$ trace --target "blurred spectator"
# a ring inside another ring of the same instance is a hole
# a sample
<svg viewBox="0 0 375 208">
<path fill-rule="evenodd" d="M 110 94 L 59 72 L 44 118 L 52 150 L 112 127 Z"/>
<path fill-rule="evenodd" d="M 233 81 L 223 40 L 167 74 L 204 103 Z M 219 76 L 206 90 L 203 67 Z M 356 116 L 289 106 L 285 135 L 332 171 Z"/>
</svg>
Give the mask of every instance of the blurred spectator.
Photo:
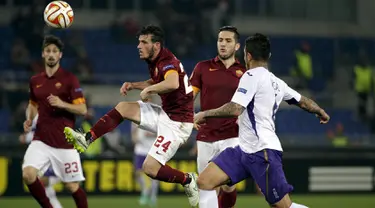
<svg viewBox="0 0 375 208">
<path fill-rule="evenodd" d="M 336 147 L 346 147 L 349 145 L 348 141 L 348 137 L 345 135 L 344 130 L 344 126 L 340 123 L 339 122 L 336 126 L 335 130 L 329 130 L 327 134 L 328 138 L 330 139 L 333 146 Z"/>
<path fill-rule="evenodd" d="M 27 48 L 24 40 L 20 38 L 16 38 L 18 39 L 15 39 L 10 51 L 11 63 L 12 67 L 18 69 L 23 69 L 27 68 L 30 63 L 30 54 L 28 49 Z"/>
<path fill-rule="evenodd" d="M 80 52 L 76 60 L 76 62 L 72 70 L 75 75 L 78 76 L 81 82 L 82 83 L 87 84 L 91 83 L 92 79 L 92 72 L 93 74 L 92 66 L 91 62 L 89 58 L 85 52 Z"/>
<path fill-rule="evenodd" d="M 133 17 L 131 16 L 122 16 L 122 14 L 118 14 L 113 21 L 110 28 L 111 32 L 112 39 L 119 43 L 134 42 L 134 41 L 136 34 L 140 28 L 138 21 Z"/>
<path fill-rule="evenodd" d="M 213 12 L 212 16 L 212 31 L 216 33 L 217 29 L 225 25 L 229 25 L 230 23 L 229 9 L 229 5 L 228 0 L 219 0 L 217 4 L 217 6 Z"/>
<path fill-rule="evenodd" d="M 30 70 L 32 74 L 35 74 L 43 72 L 45 69 L 44 62 L 42 58 L 38 58 L 38 59 L 32 61 L 30 65 Z"/>
<path fill-rule="evenodd" d="M 13 114 L 11 122 L 11 126 L 12 132 L 16 132 L 19 133 L 23 132 L 23 123 L 25 119 L 25 114 L 28 103 L 28 101 L 22 101 L 16 108 Z"/>
<path fill-rule="evenodd" d="M 83 40 L 83 35 L 81 31 L 71 31 L 68 35 L 65 42 L 65 47 L 63 52 L 64 58 L 75 58 L 81 55 L 86 55 L 86 51 Z"/>
<path fill-rule="evenodd" d="M 357 94 L 357 112 L 359 116 L 362 121 L 367 121 L 368 119 L 367 112 L 367 102 L 370 95 L 372 91 L 373 76 L 372 72 L 372 68 L 369 63 L 368 57 L 365 53 L 361 53 L 358 61 L 353 70 L 353 84 L 354 89 Z"/>
<path fill-rule="evenodd" d="M 304 89 L 308 88 L 310 82 L 313 77 L 313 68 L 312 59 L 310 53 L 310 46 L 307 42 L 303 42 L 298 50 L 295 51 L 294 58 L 294 62 L 293 66 L 291 70 L 291 75 L 297 79 L 296 82 L 297 83 L 296 88 L 299 89 Z"/>
</svg>

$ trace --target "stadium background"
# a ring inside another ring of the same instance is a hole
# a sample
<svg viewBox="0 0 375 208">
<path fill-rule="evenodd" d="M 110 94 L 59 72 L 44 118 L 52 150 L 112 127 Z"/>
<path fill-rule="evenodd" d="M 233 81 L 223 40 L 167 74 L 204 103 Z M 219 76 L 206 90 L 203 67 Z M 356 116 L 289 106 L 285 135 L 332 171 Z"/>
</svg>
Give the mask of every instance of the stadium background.
<svg viewBox="0 0 375 208">
<path fill-rule="evenodd" d="M 317 100 L 331 116 L 332 120 L 328 125 L 321 126 L 313 116 L 293 107 L 283 105 L 276 117 L 278 133 L 285 148 L 284 165 L 288 180 L 295 186 L 294 199 L 312 207 L 375 207 L 374 191 L 375 163 L 373 114 L 375 105 L 372 92 L 368 92 L 367 114 L 359 114 L 357 108 L 358 100 L 354 85 L 353 67 L 366 57 L 369 65 L 373 69 L 375 53 L 375 38 L 374 21 L 375 1 L 367 0 L 78 0 L 67 1 L 74 9 L 75 21 L 72 27 L 66 30 L 52 30 L 44 25 L 42 14 L 47 1 L 41 0 L 0 0 L 0 188 L 0 207 L 38 207 L 22 184 L 21 168 L 22 157 L 27 145 L 20 142 L 24 112 L 28 99 L 28 81 L 31 75 L 43 70 L 40 55 L 41 40 L 44 34 L 52 33 L 62 38 L 66 45 L 62 62 L 63 67 L 72 71 L 79 77 L 90 106 L 90 116 L 81 119 L 77 127 L 83 127 L 101 116 L 120 100 L 137 100 L 140 92 L 134 92 L 124 98 L 119 95 L 118 90 L 123 81 L 144 80 L 149 76 L 146 66 L 138 57 L 135 34 L 142 24 L 160 24 L 166 32 L 166 45 L 180 58 L 189 76 L 198 61 L 211 58 L 216 54 L 216 36 L 218 27 L 231 24 L 238 27 L 241 34 L 241 43 L 247 35 L 260 31 L 270 36 L 272 47 L 271 70 L 292 86 L 298 87 L 301 92 Z M 130 123 L 124 122 L 119 129 L 106 135 L 101 142 L 101 150 L 84 156 L 83 166 L 87 179 L 83 186 L 89 194 L 90 207 L 137 207 L 138 186 L 133 179 L 132 148 L 130 137 Z M 296 57 L 295 52 L 308 45 L 312 61 L 313 77 L 305 83 L 300 81 L 305 79 L 291 73 Z M 180 187 L 163 183 L 161 187 L 160 207 L 187 207 L 187 202 Z M 237 207 L 268 207 L 257 194 L 252 180 L 239 184 L 240 195 Z M 195 158 L 193 148 L 195 133 L 170 164 L 184 170 L 195 170 Z M 63 188 L 60 183 L 56 188 L 66 207 L 74 207 L 70 197 L 65 198 Z M 335 139 L 342 138 L 348 141 L 345 145 L 335 145 Z M 242 55 L 240 51 L 237 55 L 242 62 Z"/>
</svg>

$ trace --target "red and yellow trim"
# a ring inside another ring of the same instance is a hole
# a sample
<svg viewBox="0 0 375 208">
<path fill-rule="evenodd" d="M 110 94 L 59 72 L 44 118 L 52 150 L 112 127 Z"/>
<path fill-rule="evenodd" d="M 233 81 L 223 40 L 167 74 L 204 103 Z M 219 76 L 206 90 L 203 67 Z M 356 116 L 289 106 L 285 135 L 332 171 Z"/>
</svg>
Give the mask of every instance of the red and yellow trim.
<svg viewBox="0 0 375 208">
<path fill-rule="evenodd" d="M 167 76 L 173 73 L 178 73 L 176 69 L 171 69 L 167 71 L 164 76 L 164 78 L 165 80 Z"/>
<path fill-rule="evenodd" d="M 86 103 L 85 98 L 81 97 L 82 98 L 77 98 L 72 101 L 73 104 L 85 104 Z"/>
<path fill-rule="evenodd" d="M 33 105 L 34 106 L 38 106 L 38 104 L 34 101 L 33 100 L 29 100 L 29 104 Z"/>
<path fill-rule="evenodd" d="M 195 93 L 196 94 L 200 92 L 200 89 L 198 87 L 192 86 L 194 94 Z"/>
</svg>

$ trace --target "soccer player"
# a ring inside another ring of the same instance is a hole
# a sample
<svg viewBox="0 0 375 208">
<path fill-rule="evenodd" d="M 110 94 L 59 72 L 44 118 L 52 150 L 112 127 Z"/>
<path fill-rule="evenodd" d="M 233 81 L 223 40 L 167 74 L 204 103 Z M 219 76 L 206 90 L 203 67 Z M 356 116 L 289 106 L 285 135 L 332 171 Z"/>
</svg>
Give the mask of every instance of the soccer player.
<svg viewBox="0 0 375 208">
<path fill-rule="evenodd" d="M 148 152 L 154 143 L 156 135 L 154 133 L 140 129 L 136 124 L 132 123 L 132 140 L 134 144 L 134 164 L 136 172 L 136 178 L 141 188 L 141 196 L 139 202 L 140 206 L 147 205 L 147 204 L 152 207 L 156 207 L 157 203 L 157 198 L 159 186 L 159 181 L 155 180 L 151 180 L 151 186 L 147 186 L 142 168 L 143 163 L 147 156 Z"/>
<path fill-rule="evenodd" d="M 294 104 L 307 111 L 314 114 L 320 119 L 320 123 L 324 124 L 328 122 L 330 118 L 328 114 L 313 101 L 292 89 L 283 81 L 268 71 L 267 64 L 270 57 L 270 44 L 269 39 L 265 36 L 258 33 L 246 39 L 244 50 L 244 57 L 248 71 L 242 77 L 238 87 L 231 101 L 218 108 L 201 112 L 196 115 L 195 122 L 200 123 L 208 118 L 215 117 L 234 117 L 238 116 L 239 130 L 239 146 L 225 149 L 221 154 L 210 163 L 198 178 L 198 185 L 200 189 L 207 190 L 212 190 L 223 184 L 233 185 L 251 176 L 259 186 L 266 200 L 272 207 L 285 208 L 305 208 L 306 206 L 297 204 L 292 202 L 288 194 L 294 189 L 287 181 L 284 174 L 282 166 L 282 149 L 281 144 L 275 132 L 275 116 L 280 104 L 284 100 L 290 104 Z"/>
<path fill-rule="evenodd" d="M 44 187 L 38 177 L 38 172 L 44 173 L 51 165 L 55 174 L 64 182 L 67 189 L 71 192 L 76 204 L 78 208 L 86 208 L 88 207 L 86 194 L 79 184 L 84 178 L 79 154 L 64 138 L 63 130 L 65 126 L 73 127 L 75 122 L 75 115 L 86 115 L 87 109 L 80 85 L 78 79 L 71 73 L 64 70 L 60 67 L 60 60 L 62 56 L 63 43 L 60 39 L 54 36 L 45 36 L 42 47 L 42 54 L 45 64 L 45 71 L 32 77 L 29 85 L 30 97 L 30 101 L 26 111 L 27 117 L 24 123 L 24 131 L 28 133 L 31 129 L 32 121 L 37 114 L 39 115 L 37 125 L 33 139 L 24 156 L 24 162 L 22 168 L 24 181 L 27 185 L 31 194 L 43 208 L 53 208 L 46 194 Z"/>
<path fill-rule="evenodd" d="M 237 88 L 240 78 L 246 70 L 244 66 L 239 63 L 235 58 L 236 51 L 240 48 L 239 39 L 239 34 L 236 27 L 230 26 L 226 26 L 219 29 L 217 44 L 218 55 L 214 58 L 209 60 L 199 62 L 196 66 L 190 79 L 194 92 L 194 99 L 201 91 L 200 98 L 201 111 L 217 108 L 230 101 Z M 238 145 L 238 126 L 236 122 L 237 118 L 209 118 L 205 123 L 200 125 L 197 137 L 197 160 L 198 172 L 201 173 L 211 160 L 217 156 L 221 152 L 228 147 L 233 147 Z M 217 196 L 216 191 L 212 191 L 200 190 L 200 197 L 199 208 L 230 208 L 234 206 L 236 201 L 236 193 L 235 186 L 229 187 L 225 185 L 221 189 L 219 193 L 219 202 Z"/>
<path fill-rule="evenodd" d="M 53 169 L 50 166 L 48 169 L 40 179 L 42 183 L 45 187 L 47 197 L 49 198 L 50 202 L 54 208 L 62 208 L 61 204 L 57 198 L 56 193 L 53 187 L 53 186 L 59 182 L 60 182 L 60 180 L 54 173 Z M 38 115 L 36 115 L 33 120 L 32 122 L 31 131 L 28 132 L 21 135 L 21 143 L 25 143 L 30 144 L 34 136 L 35 131 L 38 118 Z"/>
<path fill-rule="evenodd" d="M 134 102 L 121 102 L 98 121 L 89 132 L 85 134 L 75 131 L 68 127 L 64 130 L 67 140 L 72 142 L 76 149 L 81 152 L 85 151 L 90 143 L 104 134 L 114 129 L 125 119 L 129 120 L 137 124 L 143 129 L 156 133 L 157 137 L 148 154 L 143 164 L 143 171 L 150 177 L 157 180 L 172 183 L 178 183 L 184 186 L 190 204 L 194 207 L 198 206 L 199 196 L 196 181 L 197 177 L 195 173 L 184 173 L 165 164 L 175 155 L 180 146 L 187 141 L 192 131 L 194 115 L 193 104 L 193 90 L 191 85 L 181 63 L 167 48 L 163 47 L 163 32 L 161 28 L 153 25 L 142 28 L 138 34 L 138 38 L 139 42 L 138 47 L 140 58 L 146 61 L 151 79 L 140 82 L 125 82 L 119 91 L 125 96 L 129 90 L 137 89 L 142 90 L 140 96 L 142 101 Z M 161 98 L 162 102 L 162 106 L 157 105 L 145 102 L 153 94 L 158 94 Z"/>
</svg>

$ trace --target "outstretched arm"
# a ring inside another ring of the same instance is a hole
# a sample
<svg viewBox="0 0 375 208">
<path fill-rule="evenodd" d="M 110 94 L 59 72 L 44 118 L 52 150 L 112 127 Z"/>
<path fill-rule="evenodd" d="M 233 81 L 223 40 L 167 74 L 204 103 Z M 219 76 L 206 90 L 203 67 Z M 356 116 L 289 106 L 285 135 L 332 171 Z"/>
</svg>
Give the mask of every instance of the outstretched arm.
<svg viewBox="0 0 375 208">
<path fill-rule="evenodd" d="M 229 102 L 218 108 L 205 111 L 204 113 L 204 117 L 206 118 L 211 117 L 237 117 L 242 114 L 242 113 L 245 109 L 243 106 L 234 102 Z"/>
<path fill-rule="evenodd" d="M 296 105 L 302 109 L 308 112 L 316 114 L 319 119 L 320 117 L 320 123 L 326 123 L 328 122 L 330 118 L 328 114 L 314 101 L 302 95 L 300 100 Z"/>
<path fill-rule="evenodd" d="M 213 117 L 237 117 L 242 114 L 242 112 L 246 109 L 243 106 L 234 102 L 229 102 L 218 108 L 200 112 L 194 116 L 194 123 L 197 125 L 196 128 L 199 129 L 199 124 L 204 122 L 206 118 Z"/>
</svg>

